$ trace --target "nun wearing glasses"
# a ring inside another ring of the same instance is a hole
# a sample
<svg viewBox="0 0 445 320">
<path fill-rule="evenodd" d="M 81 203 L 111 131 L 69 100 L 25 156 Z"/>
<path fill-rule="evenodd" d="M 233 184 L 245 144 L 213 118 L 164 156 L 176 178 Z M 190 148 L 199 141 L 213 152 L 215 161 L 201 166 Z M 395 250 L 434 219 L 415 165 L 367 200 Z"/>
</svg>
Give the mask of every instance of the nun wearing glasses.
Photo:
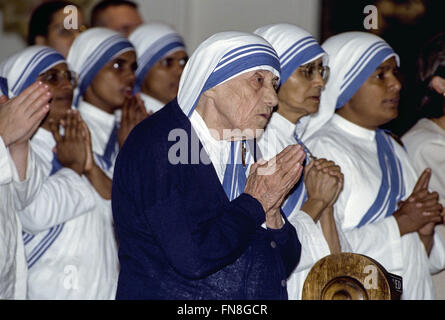
<svg viewBox="0 0 445 320">
<path fill-rule="evenodd" d="M 17 213 L 23 228 L 23 239 L 28 270 L 27 283 L 27 299 L 113 299 L 116 290 L 118 270 L 117 245 L 114 235 L 110 201 L 110 191 L 106 192 L 103 180 L 110 180 L 95 163 L 87 128 L 77 113 L 70 111 L 76 79 L 74 73 L 70 71 L 63 56 L 52 48 L 41 46 L 31 46 L 9 58 L 3 75 L 7 81 L 10 97 L 16 96 L 37 80 L 47 84 L 51 94 L 50 111 L 31 141 L 31 147 L 36 154 L 36 161 L 44 174 L 44 178 L 40 190 L 31 203 Z M 63 136 L 58 131 L 60 122 L 64 128 Z"/>
<path fill-rule="evenodd" d="M 301 259 L 299 264 L 288 281 L 288 289 L 289 299 L 301 299 L 302 290 L 305 279 L 312 266 L 320 259 L 330 254 L 350 250 L 345 238 L 339 238 L 334 218 L 333 206 L 343 186 L 343 177 L 340 169 L 334 162 L 323 159 L 310 159 L 310 152 L 302 141 L 303 137 L 307 140 L 306 130 L 311 127 L 311 115 L 318 112 L 320 97 L 329 75 L 329 68 L 327 64 L 327 55 L 311 34 L 303 29 L 291 24 L 274 24 L 261 27 L 254 32 L 265 38 L 275 49 L 280 59 L 281 71 L 280 86 L 278 90 L 278 102 L 277 111 L 273 113 L 265 132 L 258 143 L 265 159 L 269 159 L 274 156 L 288 145 L 299 144 L 306 148 L 307 157 L 302 177 L 283 205 L 282 209 L 290 221 L 295 227 L 302 245 Z"/>
<path fill-rule="evenodd" d="M 173 28 L 168 25 L 160 23 L 150 23 L 141 25 L 130 34 L 129 39 L 135 47 L 137 53 L 138 65 L 136 72 L 136 80 L 134 91 L 139 92 L 147 110 L 147 112 L 152 113 L 157 111 L 177 96 L 180 78 L 188 58 L 183 39 Z"/>
<path fill-rule="evenodd" d="M 426 169 L 418 178 L 410 163 L 405 151 L 392 136 L 378 127 L 397 117 L 399 97 L 401 85 L 396 76 L 400 58 L 384 40 L 372 34 L 360 32 L 349 32 L 330 37 L 322 46 L 329 56 L 331 75 L 321 99 L 321 110 L 316 116 L 320 129 L 308 139 L 307 145 L 314 155 L 331 159 L 341 166 L 344 177 L 344 187 L 335 205 L 335 219 L 338 226 L 346 236 L 354 252 L 367 255 L 380 263 L 390 272 L 403 276 L 403 292 L 402 299 L 434 299 L 434 292 L 430 273 L 442 269 L 445 264 L 445 247 L 440 235 L 434 232 L 434 225 L 442 220 L 442 207 L 438 202 L 437 192 L 430 192 L 428 187 L 431 171 Z"/>
<path fill-rule="evenodd" d="M 252 34 L 236 32 L 222 32 L 214 35 L 202 43 L 191 57 L 182 75 L 177 98 L 137 126 L 130 134 L 117 159 L 112 194 L 112 204 L 119 244 L 120 272 L 116 299 L 287 299 L 286 280 L 299 261 L 300 245 L 295 229 L 280 209 L 284 197 L 300 178 L 305 153 L 300 145 L 289 146 L 269 162 L 259 158 L 254 140 L 260 136 L 277 101 L 276 93 L 280 72 L 279 60 L 273 48 L 262 38 Z"/>
</svg>

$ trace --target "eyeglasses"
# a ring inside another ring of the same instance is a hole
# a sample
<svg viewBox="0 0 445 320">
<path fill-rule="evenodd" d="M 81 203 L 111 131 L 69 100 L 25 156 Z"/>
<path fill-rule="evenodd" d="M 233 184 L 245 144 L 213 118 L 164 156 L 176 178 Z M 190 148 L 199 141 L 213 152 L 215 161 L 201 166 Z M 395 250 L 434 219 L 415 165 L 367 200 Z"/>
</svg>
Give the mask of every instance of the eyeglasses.
<svg viewBox="0 0 445 320">
<path fill-rule="evenodd" d="M 328 66 L 318 66 L 314 63 L 309 63 L 307 64 L 299 67 L 298 69 L 303 75 L 306 79 L 310 81 L 314 80 L 317 73 L 321 76 L 322 80 L 325 82 L 327 81 L 329 77 L 330 69 Z"/>
<path fill-rule="evenodd" d="M 40 80 L 45 83 L 53 86 L 57 86 L 65 80 L 66 80 L 72 84 L 72 85 L 74 89 L 77 85 L 77 75 L 74 71 L 68 70 L 56 70 L 50 69 L 39 76 Z"/>
</svg>

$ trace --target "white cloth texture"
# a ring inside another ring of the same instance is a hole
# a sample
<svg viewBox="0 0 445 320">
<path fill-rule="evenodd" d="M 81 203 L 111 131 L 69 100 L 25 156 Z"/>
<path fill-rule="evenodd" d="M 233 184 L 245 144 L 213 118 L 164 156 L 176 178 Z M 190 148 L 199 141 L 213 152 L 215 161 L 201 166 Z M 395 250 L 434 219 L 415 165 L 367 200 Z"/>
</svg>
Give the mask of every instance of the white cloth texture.
<svg viewBox="0 0 445 320">
<path fill-rule="evenodd" d="M 156 63 L 165 57 L 179 50 L 185 50 L 185 46 L 184 41 L 177 31 L 176 31 L 169 25 L 162 23 L 147 23 L 139 26 L 130 34 L 129 39 L 133 44 L 136 50 L 138 62 L 138 68 L 135 73 L 137 79 L 134 91 L 138 92 L 148 72 L 154 65 Z"/>
<path fill-rule="evenodd" d="M 41 163 L 46 178 L 39 194 L 29 206 L 19 214 L 23 222 L 25 232 L 24 239 L 28 268 L 28 299 L 56 299 L 67 300 L 114 299 L 116 290 L 119 265 L 117 254 L 117 243 L 115 238 L 111 208 L 111 202 L 100 197 L 85 176 L 80 176 L 69 168 L 62 168 L 51 175 L 52 169 L 53 149 L 55 142 L 50 132 L 40 128 L 32 139 L 33 147 L 37 154 L 36 160 Z"/>
<path fill-rule="evenodd" d="M 301 254 L 300 261 L 296 268 L 288 279 L 287 282 L 288 295 L 290 300 L 299 300 L 301 299 L 304 282 L 310 270 L 315 263 L 322 258 L 330 254 L 330 250 L 323 233 L 321 226 L 319 222 L 315 223 L 312 218 L 305 212 L 300 209 L 303 204 L 299 202 L 288 217 L 289 222 L 296 228 L 301 245 Z M 258 145 L 262 151 L 265 160 L 269 160 L 289 145 L 297 143 L 294 137 L 295 125 L 278 113 L 274 112 L 267 126 L 265 133 L 258 142 Z M 343 237 L 341 230 L 338 230 L 340 243 L 343 251 L 351 251 L 348 241 Z"/>
<path fill-rule="evenodd" d="M 27 270 L 22 235 L 22 228 L 17 213 L 21 209 L 33 200 L 35 196 L 39 193 L 43 178 L 42 171 L 36 166 L 35 155 L 30 147 L 29 149 L 26 173 L 26 180 L 20 181 L 14 164 L 0 137 L 0 172 L 10 171 L 10 175 L 7 180 L 2 180 L 0 184 L 0 195 L 1 199 L 0 204 L 0 299 L 26 299 L 26 293 Z"/>
<path fill-rule="evenodd" d="M 11 98 L 16 96 L 36 81 L 38 75 L 48 70 L 59 63 L 65 63 L 65 58 L 54 49 L 44 46 L 34 45 L 24 49 L 6 59 L 0 66 L 0 88 L 3 94 Z"/>
<path fill-rule="evenodd" d="M 434 295 L 430 273 L 430 267 L 436 263 L 436 259 L 444 249 L 441 240 L 435 235 L 435 243 L 429 258 L 417 233 L 411 233 L 400 237 L 398 225 L 392 214 L 396 209 L 398 200 L 406 199 L 410 195 L 417 180 L 417 176 L 409 161 L 405 151 L 388 135 L 379 130 L 370 130 L 359 126 L 333 113 L 348 101 L 382 62 L 394 56 L 399 65 L 398 55 L 380 38 L 369 33 L 357 32 L 349 32 L 330 37 L 322 46 L 329 56 L 332 76 L 329 80 L 321 97 L 321 104 L 328 104 L 323 108 L 324 113 L 318 113 L 320 129 L 307 140 L 307 144 L 315 156 L 330 159 L 340 166 L 344 175 L 344 188 L 335 205 L 335 216 L 336 222 L 346 236 L 354 252 L 369 256 L 383 265 L 390 272 L 403 276 L 403 299 L 434 299 Z"/>
<path fill-rule="evenodd" d="M 272 24 L 257 29 L 254 33 L 264 37 L 275 49 L 280 59 L 281 73 L 281 85 L 289 78 L 299 66 L 309 63 L 321 57 L 325 66 L 328 60 L 327 55 L 311 34 L 297 26 L 289 24 Z M 301 193 L 288 216 L 289 221 L 293 224 L 297 231 L 302 247 L 300 262 L 288 280 L 288 289 L 289 299 L 294 300 L 301 299 L 303 285 L 307 275 L 314 264 L 322 258 L 330 254 L 330 250 L 323 233 L 320 223 L 315 223 L 309 215 L 300 209 L 306 198 L 306 189 L 302 186 Z M 297 144 L 296 136 L 301 137 L 310 124 L 311 114 L 300 119 L 297 124 L 291 122 L 277 112 L 274 112 L 263 135 L 259 140 L 258 144 L 266 160 L 270 160 L 287 146 Z M 341 246 L 345 251 L 349 251 L 349 244 L 341 237 Z M 282 207 L 286 207 L 291 199 L 288 199 Z"/>
<path fill-rule="evenodd" d="M 109 114 L 88 103 L 83 100 L 83 95 L 99 71 L 110 61 L 116 57 L 126 52 L 135 50 L 130 41 L 118 33 L 112 30 L 104 28 L 91 28 L 79 35 L 73 43 L 68 54 L 67 61 L 72 70 L 78 74 L 78 85 L 74 93 L 74 99 L 73 103 L 74 107 L 79 108 L 79 112 L 89 128 L 91 133 L 93 148 L 96 162 L 107 175 L 111 178 L 114 170 L 114 164 L 119 148 L 117 137 L 117 132 L 120 120 L 115 117 L 120 117 L 120 113 L 113 114 Z M 112 118 L 113 123 L 110 128 L 107 125 Z M 105 138 L 104 133 L 108 134 Z M 94 111 L 90 112 L 92 108 Z"/>
<path fill-rule="evenodd" d="M 342 169 L 344 176 L 344 187 L 335 205 L 335 218 L 337 226 L 341 228 L 352 248 L 352 252 L 366 255 L 376 260 L 389 272 L 402 276 L 403 280 L 403 299 L 434 299 L 434 292 L 430 272 L 430 261 L 434 264 L 437 256 L 442 256 L 443 244 L 436 233 L 435 243 L 429 259 L 417 233 L 411 233 L 401 237 L 396 220 L 393 216 L 379 216 L 375 221 L 356 228 L 363 215 L 374 202 L 381 183 L 382 175 L 379 165 L 375 136 L 375 131 L 362 128 L 335 114 L 329 122 L 313 136 L 308 140 L 308 146 L 316 156 L 324 157 L 335 161 Z M 417 180 L 417 176 L 403 148 L 392 140 L 395 153 L 400 161 L 403 173 L 403 182 L 407 191 L 406 198 L 410 194 Z M 437 249 L 439 254 L 434 253 Z"/>
<path fill-rule="evenodd" d="M 96 27 L 82 32 L 73 42 L 66 59 L 71 70 L 75 71 L 78 76 L 78 84 L 74 92 L 73 105 L 77 107 L 85 92 L 97 74 L 107 62 L 128 51 L 134 51 L 133 45 L 125 37 L 114 31 L 106 28 Z"/>
<path fill-rule="evenodd" d="M 2 198 L 0 208 L 0 299 L 26 299 L 26 291 L 27 271 L 22 233 L 22 227 L 18 217 L 17 212 L 29 204 L 39 192 L 43 179 L 42 170 L 36 165 L 35 156 L 31 148 L 29 148 L 27 160 L 26 179 L 20 182 L 15 165 L 6 149 L 2 139 L 0 137 L 0 197 Z M 0 66 L 0 84 L 1 94 L 11 98 L 18 95 L 35 81 L 38 75 L 58 64 L 65 61 L 63 56 L 53 49 L 42 46 L 31 46 L 7 58 Z"/>
<path fill-rule="evenodd" d="M 374 71 L 380 63 L 394 56 L 399 66 L 401 64 L 398 56 L 385 41 L 379 37 L 370 33 L 360 32 L 348 32 L 330 37 L 322 44 L 322 48 L 326 51 L 329 57 L 330 76 L 328 80 L 321 96 L 319 113 L 314 114 L 311 118 L 311 125 L 305 132 L 302 137 L 303 141 L 311 136 L 327 122 L 332 116 L 336 109 L 343 106 L 353 95 Z"/>
<path fill-rule="evenodd" d="M 433 121 L 424 117 L 418 121 L 411 129 L 402 136 L 402 140 L 404 144 L 412 162 L 418 173 L 420 173 L 427 168 L 432 168 L 432 174 L 429 186 L 431 190 L 439 192 L 439 195 L 441 204 L 445 206 L 445 131 Z"/>
<path fill-rule="evenodd" d="M 424 169 L 428 168 L 432 169 L 432 173 L 429 185 L 430 190 L 438 192 L 440 203 L 445 207 L 445 130 L 433 121 L 426 118 L 422 118 L 407 132 L 401 137 L 411 161 L 418 174 L 420 174 Z M 433 275 L 433 283 L 435 287 L 436 295 L 436 299 L 445 300 L 445 272 L 443 271 Z M 442 238 L 445 237 L 445 228 L 442 224 L 435 227 L 436 233 L 440 234 Z M 433 273 L 440 270 L 440 264 L 436 270 L 432 269 Z"/>
<path fill-rule="evenodd" d="M 143 101 L 147 112 L 152 112 L 154 113 L 160 110 L 164 105 L 165 104 L 156 99 L 144 93 L 140 92 L 140 96 L 142 100 Z"/>
<path fill-rule="evenodd" d="M 87 125 L 90 131 L 92 146 L 96 162 L 99 166 L 109 178 L 112 178 L 114 170 L 114 164 L 118 155 L 119 147 L 116 138 L 118 137 L 113 134 L 113 130 L 116 130 L 118 125 L 118 119 L 115 114 L 110 114 L 81 99 L 78 108 L 79 112 L 82 118 Z M 107 148 L 111 148 L 111 154 L 106 154 Z"/>
<path fill-rule="evenodd" d="M 316 40 L 309 32 L 297 26 L 291 24 L 281 23 L 279 24 L 273 24 L 261 27 L 255 30 L 254 33 L 261 36 L 271 44 L 279 56 L 281 69 L 281 83 L 285 83 L 287 80 L 299 66 L 309 63 L 321 57 L 323 58 L 323 64 L 328 64 L 328 57 Z"/>
</svg>

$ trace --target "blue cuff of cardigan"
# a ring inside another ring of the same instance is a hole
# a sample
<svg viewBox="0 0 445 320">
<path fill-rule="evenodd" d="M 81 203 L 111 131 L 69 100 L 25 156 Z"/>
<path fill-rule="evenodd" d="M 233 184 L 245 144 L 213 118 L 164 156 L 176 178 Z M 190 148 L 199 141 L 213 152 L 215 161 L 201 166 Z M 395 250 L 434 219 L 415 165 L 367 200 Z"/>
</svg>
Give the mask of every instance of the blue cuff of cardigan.
<svg viewBox="0 0 445 320">
<path fill-rule="evenodd" d="M 292 228 L 286 217 L 285 217 L 282 212 L 282 218 L 284 219 L 284 223 L 282 227 L 279 229 L 273 229 L 267 228 L 267 230 L 278 244 L 282 244 L 288 241 L 289 237 L 289 232 Z"/>
<path fill-rule="evenodd" d="M 260 226 L 265 220 L 265 213 L 263 208 L 260 202 L 256 199 L 250 195 L 245 193 L 243 193 L 231 202 L 239 207 L 251 217 L 255 222 L 255 226 Z"/>
</svg>

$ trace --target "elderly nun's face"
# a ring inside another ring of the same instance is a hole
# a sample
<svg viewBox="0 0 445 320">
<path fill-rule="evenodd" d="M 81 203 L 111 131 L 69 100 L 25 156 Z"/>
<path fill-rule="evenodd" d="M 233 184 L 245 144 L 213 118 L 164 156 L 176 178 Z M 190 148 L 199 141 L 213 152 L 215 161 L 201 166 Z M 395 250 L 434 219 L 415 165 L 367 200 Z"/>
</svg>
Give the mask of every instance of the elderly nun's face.
<svg viewBox="0 0 445 320">
<path fill-rule="evenodd" d="M 141 87 L 142 92 L 156 99 L 165 104 L 166 104 L 175 98 L 178 92 L 179 85 L 179 81 L 187 61 L 188 57 L 185 51 L 179 50 L 165 57 L 156 63 L 148 72 Z"/>
<path fill-rule="evenodd" d="M 244 73 L 230 80 L 211 89 L 204 93 L 210 97 L 212 107 L 202 110 L 205 114 L 203 117 L 208 127 L 219 131 L 221 137 L 225 140 L 238 140 L 242 138 L 250 139 L 260 136 L 268 121 L 274 108 L 277 104 L 278 100 L 276 91 L 278 83 L 278 78 L 272 72 L 264 70 L 259 70 Z M 228 133 L 230 130 L 232 134 Z"/>
<path fill-rule="evenodd" d="M 322 75 L 324 68 L 322 58 L 320 58 L 299 67 L 298 67 L 280 88 L 278 94 L 279 103 L 278 108 L 278 112 L 290 121 L 295 123 L 302 117 L 317 112 L 319 107 L 321 92 L 325 84 Z"/>
<path fill-rule="evenodd" d="M 397 77 L 398 70 L 395 58 L 393 57 L 383 62 L 363 84 L 350 100 L 346 103 L 344 107 L 340 108 L 337 113 L 349 120 L 363 127 L 374 130 L 379 126 L 384 124 L 392 120 L 398 116 L 399 93 L 401 88 L 401 84 Z"/>
<path fill-rule="evenodd" d="M 134 51 L 127 51 L 116 57 L 110 61 L 99 71 L 86 91 L 84 97 L 86 101 L 105 111 L 105 112 L 112 113 L 116 110 L 122 107 L 126 97 L 131 97 L 136 78 L 134 73 L 137 68 L 136 55 Z"/>
<path fill-rule="evenodd" d="M 52 98 L 50 101 L 50 110 L 44 124 L 50 119 L 54 120 L 56 122 L 63 118 L 67 110 L 71 109 L 74 88 L 76 84 L 75 74 L 68 70 L 66 63 L 60 63 L 50 69 L 39 75 L 38 79 L 49 86 Z"/>
</svg>

